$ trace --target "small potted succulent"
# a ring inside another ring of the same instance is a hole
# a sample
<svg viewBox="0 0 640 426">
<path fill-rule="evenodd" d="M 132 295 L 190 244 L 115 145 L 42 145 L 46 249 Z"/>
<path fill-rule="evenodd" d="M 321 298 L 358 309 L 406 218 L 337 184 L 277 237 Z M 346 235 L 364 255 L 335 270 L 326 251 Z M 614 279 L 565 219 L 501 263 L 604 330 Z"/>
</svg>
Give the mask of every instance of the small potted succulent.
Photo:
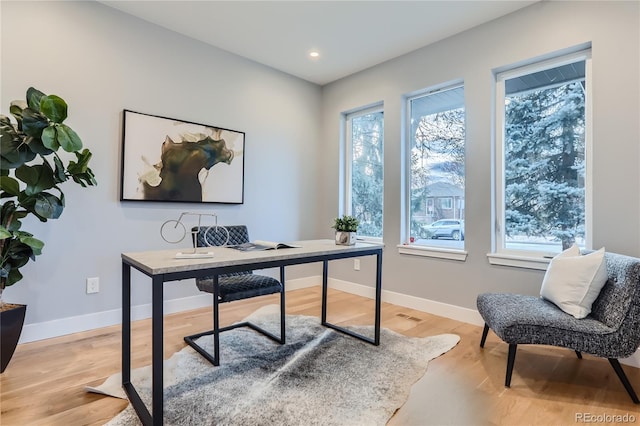
<svg viewBox="0 0 640 426">
<path fill-rule="evenodd" d="M 359 222 L 354 216 L 345 215 L 334 219 L 334 225 L 331 227 L 335 229 L 335 243 L 339 245 L 354 245 L 356 242 L 356 233 L 358 228 Z"/>
</svg>

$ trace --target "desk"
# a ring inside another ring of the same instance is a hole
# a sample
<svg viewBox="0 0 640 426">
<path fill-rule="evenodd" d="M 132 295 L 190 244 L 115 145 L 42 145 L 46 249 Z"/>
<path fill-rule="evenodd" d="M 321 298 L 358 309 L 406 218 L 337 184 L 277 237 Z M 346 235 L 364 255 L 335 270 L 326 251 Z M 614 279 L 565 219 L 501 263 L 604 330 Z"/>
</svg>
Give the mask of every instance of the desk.
<svg viewBox="0 0 640 426">
<path fill-rule="evenodd" d="M 336 245 L 333 240 L 312 240 L 295 242 L 300 247 L 275 250 L 244 252 L 224 247 L 208 247 L 204 250 L 214 252 L 214 258 L 188 259 L 175 259 L 175 255 L 181 250 L 169 250 L 132 253 L 122 253 L 122 385 L 132 405 L 144 425 L 163 425 L 163 287 L 165 282 L 257 269 L 263 269 L 318 262 L 323 263 L 321 324 L 375 345 L 379 345 L 380 336 L 381 276 L 383 245 L 359 243 L 353 246 Z M 374 334 L 373 339 L 358 334 L 327 322 L 327 290 L 328 262 L 332 260 L 372 255 L 376 257 L 376 284 Z M 131 382 L 131 267 L 150 277 L 152 281 L 152 402 L 151 413 L 145 405 Z"/>
</svg>

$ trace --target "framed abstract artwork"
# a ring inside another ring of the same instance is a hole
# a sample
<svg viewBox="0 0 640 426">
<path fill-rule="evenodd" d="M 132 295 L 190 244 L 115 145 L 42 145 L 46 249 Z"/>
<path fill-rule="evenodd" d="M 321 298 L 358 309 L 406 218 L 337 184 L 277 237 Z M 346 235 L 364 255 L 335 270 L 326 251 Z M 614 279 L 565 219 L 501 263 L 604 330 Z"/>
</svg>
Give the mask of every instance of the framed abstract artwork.
<svg viewBox="0 0 640 426">
<path fill-rule="evenodd" d="M 239 131 L 126 110 L 124 110 L 123 124 L 121 179 L 121 201 L 139 201 L 242 204 L 244 195 L 244 163 L 245 133 Z"/>
</svg>

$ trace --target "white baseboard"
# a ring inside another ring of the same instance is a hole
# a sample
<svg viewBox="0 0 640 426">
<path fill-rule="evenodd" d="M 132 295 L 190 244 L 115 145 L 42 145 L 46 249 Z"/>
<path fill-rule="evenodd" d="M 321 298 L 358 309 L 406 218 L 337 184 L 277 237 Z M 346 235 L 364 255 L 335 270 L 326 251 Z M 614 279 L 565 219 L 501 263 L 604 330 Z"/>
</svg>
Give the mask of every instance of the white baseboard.
<svg viewBox="0 0 640 426">
<path fill-rule="evenodd" d="M 32 324 L 25 325 L 23 329 L 19 343 L 25 343 L 120 324 L 122 319 L 122 309 L 101 312 Z M 482 326 L 484 322 L 476 310 L 457 306 L 390 291 L 382 290 L 382 301 L 471 324 Z M 210 306 L 211 302 L 211 295 L 205 294 L 178 299 L 164 301 L 164 312 L 168 314 Z M 375 288 L 346 281 L 329 278 L 328 283 L 329 287 L 342 291 L 373 299 L 375 295 Z M 297 279 L 287 280 L 286 285 L 287 291 L 317 286 L 322 280 L 322 276 L 312 276 Z M 151 317 L 151 303 L 132 307 L 131 316 L 133 321 Z M 619 360 L 622 364 L 640 368 L 640 350 L 630 357 Z"/>
<path fill-rule="evenodd" d="M 620 359 L 620 363 L 635 367 L 640 368 L 640 350 L 638 350 L 638 351 L 631 356 L 631 357 Z"/>
<path fill-rule="evenodd" d="M 285 287 L 287 291 L 318 286 L 322 281 L 322 276 L 313 276 L 309 277 L 300 278 L 296 279 L 286 280 L 286 283 Z"/>
<path fill-rule="evenodd" d="M 122 322 L 122 309 L 112 310 L 48 321 L 38 323 L 28 324 L 23 327 L 19 343 L 24 343 L 41 340 L 104 327 L 121 324 Z M 212 301 L 210 293 L 194 296 L 164 301 L 164 312 L 167 314 L 211 306 Z M 131 321 L 149 318 L 151 317 L 151 303 L 142 305 L 132 306 L 131 311 Z"/>
<path fill-rule="evenodd" d="M 403 294 L 386 290 L 382 291 L 382 301 L 436 315 L 476 325 L 483 325 L 484 323 L 479 313 L 475 310 Z M 371 298 L 375 298 L 375 288 L 341 280 L 329 279 L 328 283 L 329 287 L 364 297 Z"/>
<path fill-rule="evenodd" d="M 109 326 L 121 324 L 122 320 L 122 309 L 105 311 L 43 322 L 24 325 L 18 344 L 31 342 Z M 211 306 L 212 301 L 210 293 L 164 301 L 164 313 L 169 314 Z M 321 276 L 316 277 L 308 277 L 286 281 L 286 291 L 316 286 L 321 280 Z M 131 311 L 131 321 L 151 318 L 151 303 L 142 305 L 132 306 Z"/>
</svg>

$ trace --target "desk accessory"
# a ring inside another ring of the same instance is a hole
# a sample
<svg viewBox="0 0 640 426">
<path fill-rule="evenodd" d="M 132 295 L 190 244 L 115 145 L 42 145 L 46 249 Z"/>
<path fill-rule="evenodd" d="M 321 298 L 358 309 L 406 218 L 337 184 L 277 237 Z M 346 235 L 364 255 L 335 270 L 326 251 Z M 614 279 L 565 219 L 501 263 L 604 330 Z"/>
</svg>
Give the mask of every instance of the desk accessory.
<svg viewBox="0 0 640 426">
<path fill-rule="evenodd" d="M 180 252 L 175 255 L 175 259 L 214 258 L 214 252 L 197 252 L 196 240 L 195 238 L 202 221 L 202 216 L 209 216 L 214 218 L 214 224 L 208 228 L 222 228 L 226 233 L 227 237 L 224 246 L 229 242 L 229 231 L 223 226 L 218 227 L 217 220 L 217 216 L 215 213 L 211 214 L 192 212 L 182 212 L 178 220 L 168 220 L 163 223 L 160 230 L 161 237 L 167 242 L 172 244 L 176 244 L 182 241 L 186 235 L 186 228 L 182 221 L 183 217 L 189 215 L 194 216 L 198 216 L 198 227 L 191 230 L 193 247 L 193 252 Z M 206 238 L 205 233 L 205 241 L 208 246 L 214 246 Z"/>
</svg>

